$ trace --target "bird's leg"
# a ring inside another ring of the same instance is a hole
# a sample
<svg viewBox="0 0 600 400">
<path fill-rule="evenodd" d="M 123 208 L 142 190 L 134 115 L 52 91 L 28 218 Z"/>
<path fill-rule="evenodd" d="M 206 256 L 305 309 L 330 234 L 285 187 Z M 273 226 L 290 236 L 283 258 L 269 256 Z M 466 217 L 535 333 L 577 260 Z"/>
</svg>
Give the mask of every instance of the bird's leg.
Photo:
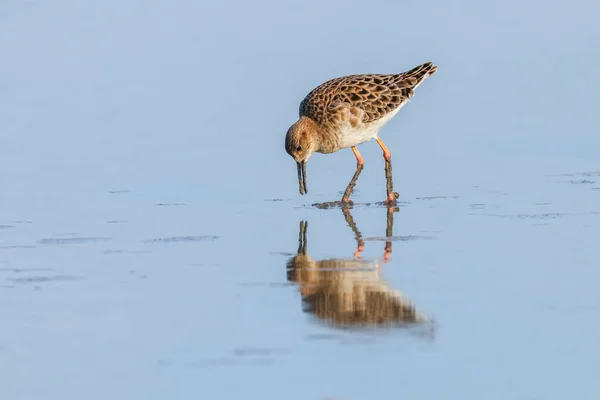
<svg viewBox="0 0 600 400">
<path fill-rule="evenodd" d="M 361 258 L 361 254 L 364 250 L 364 241 L 361 233 L 358 229 L 356 225 L 350 212 L 349 208 L 343 208 L 342 210 L 347 223 L 355 234 L 355 239 L 357 243 L 357 247 L 356 251 L 354 255 L 357 259 Z"/>
<path fill-rule="evenodd" d="M 391 153 L 385 144 L 377 136 L 376 140 L 382 149 L 385 162 L 385 170 L 387 185 L 387 198 L 385 202 L 386 205 L 391 206 L 396 205 L 396 199 L 400 196 L 393 191 L 392 170 L 391 157 Z"/>
<path fill-rule="evenodd" d="M 364 166 L 364 160 L 355 146 L 351 147 L 351 148 L 357 160 L 357 165 L 356 170 L 352 179 L 348 185 L 345 191 L 341 202 L 346 204 L 350 203 L 350 196 L 352 192 L 358 178 Z"/>
</svg>

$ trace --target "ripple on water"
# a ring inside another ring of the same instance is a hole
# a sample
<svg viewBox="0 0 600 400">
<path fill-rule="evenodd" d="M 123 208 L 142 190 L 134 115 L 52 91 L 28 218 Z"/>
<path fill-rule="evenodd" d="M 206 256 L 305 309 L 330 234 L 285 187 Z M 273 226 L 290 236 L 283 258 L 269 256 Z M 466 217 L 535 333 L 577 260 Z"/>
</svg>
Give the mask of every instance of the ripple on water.
<svg viewBox="0 0 600 400">
<path fill-rule="evenodd" d="M 382 202 L 374 202 L 358 203 L 354 202 L 348 203 L 343 203 L 340 201 L 329 201 L 331 202 L 314 203 L 310 205 L 304 205 L 297 208 L 304 208 L 329 209 L 343 209 L 366 208 L 387 208 L 391 207 Z M 397 211 L 398 207 L 406 206 L 412 204 L 407 201 L 397 201 L 394 207 Z"/>
<path fill-rule="evenodd" d="M 54 275 L 50 276 L 35 276 L 12 278 L 8 278 L 9 281 L 16 283 L 28 284 L 29 283 L 40 283 L 56 281 L 71 281 L 81 279 L 77 277 L 68 275 Z"/>
<path fill-rule="evenodd" d="M 249 347 L 241 347 L 235 349 L 229 354 L 220 357 L 196 360 L 191 360 L 183 363 L 186 368 L 213 368 L 239 366 L 262 366 L 271 365 L 277 363 L 283 355 L 291 352 L 287 349 Z M 161 360 L 161 365 L 166 366 L 174 363 L 170 360 Z"/>
<path fill-rule="evenodd" d="M 53 269 L 49 268 L 0 268 L 0 272 L 11 272 L 15 273 L 30 272 L 44 272 L 53 271 Z"/>
<path fill-rule="evenodd" d="M 191 242 L 208 241 L 212 241 L 216 240 L 220 238 L 219 236 L 209 235 L 204 235 L 202 236 L 179 236 L 159 238 L 144 240 L 143 243 L 176 243 Z"/>
<path fill-rule="evenodd" d="M 104 254 L 150 254 L 153 252 L 146 250 L 128 250 L 112 249 L 108 249 L 101 252 Z"/>
<path fill-rule="evenodd" d="M 45 238 L 37 241 L 38 244 L 54 245 L 79 244 L 90 243 L 104 241 L 112 240 L 111 238 L 105 237 L 75 237 L 73 238 Z"/>
<path fill-rule="evenodd" d="M 458 196 L 425 196 L 423 197 L 418 197 L 415 199 L 420 200 L 436 200 L 453 199 L 457 199 L 460 197 Z"/>
<path fill-rule="evenodd" d="M 483 215 L 493 217 L 505 218 L 510 219 L 556 219 L 569 215 L 564 213 L 550 213 L 528 214 L 516 214 L 512 215 L 492 214 L 473 213 L 473 215 Z"/>
<path fill-rule="evenodd" d="M 436 238 L 432 236 L 421 236 L 409 235 L 407 236 L 392 236 L 388 237 L 384 236 L 380 236 L 368 237 L 364 238 L 365 241 L 401 241 L 424 240 L 431 240 Z"/>
<path fill-rule="evenodd" d="M 546 176 L 557 177 L 555 176 L 564 177 L 573 177 L 578 176 L 589 177 L 600 176 L 600 171 L 590 171 L 588 172 L 567 173 L 559 174 L 548 175 Z"/>
</svg>

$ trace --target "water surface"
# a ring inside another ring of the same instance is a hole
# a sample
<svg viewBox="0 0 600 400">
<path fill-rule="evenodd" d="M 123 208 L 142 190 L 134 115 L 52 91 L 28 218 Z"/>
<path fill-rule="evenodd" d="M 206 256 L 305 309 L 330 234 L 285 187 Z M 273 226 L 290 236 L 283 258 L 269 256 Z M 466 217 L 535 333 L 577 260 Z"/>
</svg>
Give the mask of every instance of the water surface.
<svg viewBox="0 0 600 400">
<path fill-rule="evenodd" d="M 0 106 L 1 134 L 0 259 L 0 394 L 7 399 L 206 398 L 339 399 L 399 398 L 424 399 L 596 399 L 600 393 L 596 370 L 600 354 L 599 297 L 597 293 L 600 221 L 600 140 L 598 134 L 598 24 L 599 5 L 583 1 L 567 4 L 511 1 L 495 4 L 475 2 L 244 2 L 140 1 L 83 3 L 72 0 L 46 2 L 8 0 L 0 5 Z M 284 133 L 297 116 L 299 101 L 316 85 L 335 76 L 367 72 L 401 72 L 431 59 L 440 70 L 418 88 L 415 97 L 380 134 L 393 154 L 395 188 L 401 195 L 397 211 L 376 205 L 386 197 L 382 153 L 374 141 L 360 147 L 366 164 L 353 196 L 356 206 L 350 210 L 312 207 L 316 203 L 338 201 L 356 166 L 351 151 L 313 156 L 308 164 L 308 197 L 298 195 L 295 165 L 283 149 Z"/>
</svg>

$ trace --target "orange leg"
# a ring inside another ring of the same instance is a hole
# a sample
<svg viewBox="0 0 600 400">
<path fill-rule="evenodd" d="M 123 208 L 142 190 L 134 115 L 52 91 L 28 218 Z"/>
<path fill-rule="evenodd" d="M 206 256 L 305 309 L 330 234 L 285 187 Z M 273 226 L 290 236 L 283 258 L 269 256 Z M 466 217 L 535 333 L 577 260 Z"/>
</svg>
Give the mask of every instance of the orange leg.
<svg viewBox="0 0 600 400">
<path fill-rule="evenodd" d="M 390 206 L 396 204 L 396 199 L 400 196 L 393 191 L 392 170 L 391 157 L 391 153 L 385 144 L 377 136 L 376 140 L 378 144 L 379 144 L 383 151 L 383 155 L 385 162 L 385 169 L 387 185 L 387 198 L 385 204 Z"/>
<path fill-rule="evenodd" d="M 364 166 L 364 161 L 357 148 L 354 146 L 351 148 L 357 160 L 357 165 L 355 173 L 352 179 L 348 185 L 344 193 L 343 197 L 341 201 L 343 203 L 351 203 L 350 196 L 352 192 L 358 178 Z"/>
<path fill-rule="evenodd" d="M 351 148 L 357 160 L 357 165 L 362 165 L 364 164 L 364 160 L 358 150 L 355 146 L 351 147 Z"/>
</svg>

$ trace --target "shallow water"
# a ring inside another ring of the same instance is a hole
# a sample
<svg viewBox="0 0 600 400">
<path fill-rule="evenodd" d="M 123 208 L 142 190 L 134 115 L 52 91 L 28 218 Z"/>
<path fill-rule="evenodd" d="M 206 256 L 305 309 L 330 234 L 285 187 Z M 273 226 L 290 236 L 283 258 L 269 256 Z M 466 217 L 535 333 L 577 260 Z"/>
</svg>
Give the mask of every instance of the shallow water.
<svg viewBox="0 0 600 400">
<path fill-rule="evenodd" d="M 599 97 L 597 4 L 588 3 L 556 5 L 510 1 L 495 6 L 473 1 L 451 2 L 299 2 L 207 3 L 187 1 L 51 2 L 9 0 L 0 4 L 0 106 L 1 134 L 0 268 L 0 393 L 5 399 L 205 398 L 342 399 L 392 398 L 431 399 L 596 399 L 600 391 L 595 369 L 600 357 L 600 297 L 597 292 L 600 225 L 600 140 L 596 107 Z M 400 193 L 399 208 L 391 210 L 376 204 L 386 198 L 382 154 L 375 142 L 360 146 L 366 164 L 355 190 L 353 209 L 319 208 L 312 204 L 337 201 L 355 169 L 351 151 L 312 157 L 307 166 L 309 195 L 299 196 L 295 164 L 283 150 L 283 138 L 305 93 L 328 78 L 352 73 L 404 71 L 430 59 L 440 66 L 438 72 L 419 87 L 414 98 L 380 134 L 393 155 L 395 189 Z"/>
</svg>

